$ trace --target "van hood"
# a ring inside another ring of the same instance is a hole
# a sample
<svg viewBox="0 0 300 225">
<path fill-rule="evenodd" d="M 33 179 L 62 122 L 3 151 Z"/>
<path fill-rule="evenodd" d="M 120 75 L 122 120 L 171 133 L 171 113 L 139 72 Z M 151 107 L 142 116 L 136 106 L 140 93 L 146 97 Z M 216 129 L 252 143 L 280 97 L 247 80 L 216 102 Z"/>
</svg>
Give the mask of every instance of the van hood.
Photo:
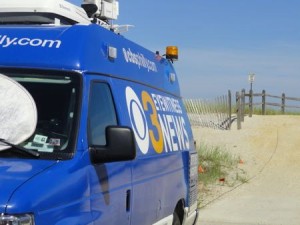
<svg viewBox="0 0 300 225">
<path fill-rule="evenodd" d="M 15 159 L 0 159 L 0 188 L 1 192 L 0 197 L 0 213 L 5 212 L 6 206 L 8 201 L 15 190 L 31 178 L 47 169 L 57 163 L 54 161 L 37 160 Z"/>
</svg>

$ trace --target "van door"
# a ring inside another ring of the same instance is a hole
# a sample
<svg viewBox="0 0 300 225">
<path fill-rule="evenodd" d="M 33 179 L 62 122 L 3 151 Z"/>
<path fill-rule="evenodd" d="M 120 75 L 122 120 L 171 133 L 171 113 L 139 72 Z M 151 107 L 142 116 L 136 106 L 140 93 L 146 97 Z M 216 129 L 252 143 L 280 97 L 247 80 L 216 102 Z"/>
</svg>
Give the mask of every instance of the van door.
<svg viewBox="0 0 300 225">
<path fill-rule="evenodd" d="M 128 112 L 135 135 L 139 149 L 139 153 L 137 159 L 133 162 L 132 169 L 132 180 L 134 197 L 132 203 L 132 210 L 131 225 L 149 225 L 153 224 L 168 225 L 172 224 L 174 211 L 178 202 L 187 197 L 187 172 L 186 163 L 188 159 L 189 140 L 185 126 L 185 117 L 180 100 L 176 97 L 145 86 L 138 86 L 138 84 L 126 87 L 126 97 Z"/>
<path fill-rule="evenodd" d="M 130 210 L 131 188 L 131 161 L 127 162 L 117 162 L 92 164 L 89 171 L 90 175 L 91 209 L 94 219 L 94 224 L 121 224 L 123 225 L 130 224 Z M 88 79 L 89 93 L 87 123 L 88 146 L 105 146 L 106 144 L 105 130 L 108 125 L 118 125 L 118 117 L 115 109 L 115 105 L 109 83 L 105 81 L 105 78 L 100 81 L 99 79 Z"/>
</svg>

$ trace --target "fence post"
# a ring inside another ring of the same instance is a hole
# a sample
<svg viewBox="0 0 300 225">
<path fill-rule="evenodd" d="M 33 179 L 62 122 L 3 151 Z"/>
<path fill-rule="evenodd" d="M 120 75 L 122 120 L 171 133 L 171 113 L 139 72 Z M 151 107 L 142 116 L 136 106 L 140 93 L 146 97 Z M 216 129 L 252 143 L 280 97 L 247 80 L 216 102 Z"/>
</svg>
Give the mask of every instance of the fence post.
<svg viewBox="0 0 300 225">
<path fill-rule="evenodd" d="M 265 115 L 266 113 L 266 92 L 264 89 L 262 92 L 262 115 Z"/>
<path fill-rule="evenodd" d="M 244 122 L 245 110 L 245 89 L 242 89 L 241 94 L 241 121 Z"/>
<path fill-rule="evenodd" d="M 284 114 L 285 114 L 285 93 L 282 93 L 282 97 L 281 101 L 282 99 L 281 106 L 281 113 Z"/>
<path fill-rule="evenodd" d="M 241 101 L 239 92 L 236 92 L 236 105 L 237 121 L 237 128 L 238 130 L 241 129 L 241 104 L 240 100 Z"/>
<path fill-rule="evenodd" d="M 249 117 L 252 117 L 253 111 L 253 90 L 250 90 L 249 93 Z"/>
<path fill-rule="evenodd" d="M 231 125 L 232 111 L 232 103 L 231 96 L 231 92 L 232 91 L 228 90 L 228 98 L 229 112 L 229 116 L 228 114 L 229 120 L 229 127 L 228 125 L 229 131 L 231 129 Z"/>
</svg>

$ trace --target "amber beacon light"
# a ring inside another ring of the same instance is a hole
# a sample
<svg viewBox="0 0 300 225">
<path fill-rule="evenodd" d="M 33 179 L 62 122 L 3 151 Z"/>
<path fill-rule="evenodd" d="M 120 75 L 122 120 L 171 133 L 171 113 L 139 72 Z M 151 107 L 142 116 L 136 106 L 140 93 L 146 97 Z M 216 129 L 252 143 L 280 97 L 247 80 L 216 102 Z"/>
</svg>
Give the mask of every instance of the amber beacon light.
<svg viewBox="0 0 300 225">
<path fill-rule="evenodd" d="M 166 58 L 171 60 L 172 61 L 177 61 L 178 59 L 178 47 L 176 46 L 167 46 L 166 49 Z"/>
</svg>

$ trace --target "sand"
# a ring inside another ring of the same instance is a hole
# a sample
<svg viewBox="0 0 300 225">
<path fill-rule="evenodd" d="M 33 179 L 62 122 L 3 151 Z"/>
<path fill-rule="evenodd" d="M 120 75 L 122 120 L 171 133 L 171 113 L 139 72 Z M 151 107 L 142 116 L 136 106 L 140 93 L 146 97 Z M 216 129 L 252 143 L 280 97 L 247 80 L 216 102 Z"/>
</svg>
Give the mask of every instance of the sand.
<svg viewBox="0 0 300 225">
<path fill-rule="evenodd" d="M 300 128 L 300 116 L 253 116 L 252 118 L 246 117 L 241 130 L 237 130 L 235 123 L 230 131 L 218 130 L 207 128 L 193 127 L 194 138 L 198 144 L 203 143 L 209 145 L 218 146 L 234 155 L 238 156 L 243 162 L 237 167 L 246 172 L 248 181 L 242 184 L 238 183 L 230 187 L 229 186 L 215 183 L 209 195 L 207 195 L 204 203 L 205 207 L 200 209 L 199 225 L 235 224 L 290 225 L 300 225 Z"/>
</svg>

